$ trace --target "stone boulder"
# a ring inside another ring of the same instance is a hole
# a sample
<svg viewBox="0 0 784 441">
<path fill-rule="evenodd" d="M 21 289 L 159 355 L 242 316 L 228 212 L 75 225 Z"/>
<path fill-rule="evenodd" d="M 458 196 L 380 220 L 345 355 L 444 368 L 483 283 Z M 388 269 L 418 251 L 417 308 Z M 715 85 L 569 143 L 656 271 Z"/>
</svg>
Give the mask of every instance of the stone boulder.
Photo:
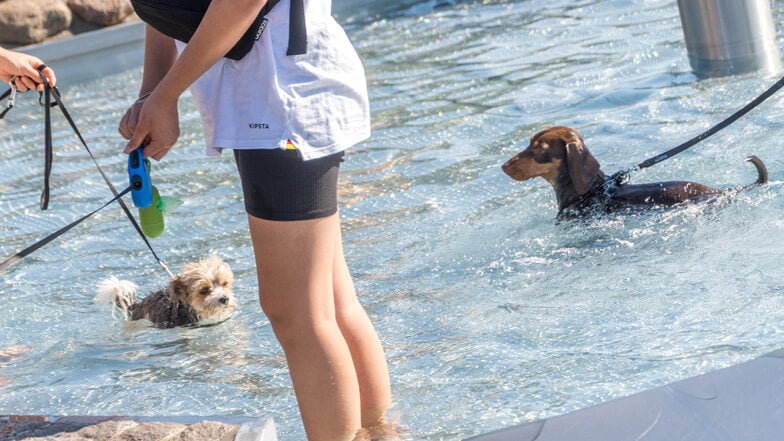
<svg viewBox="0 0 784 441">
<path fill-rule="evenodd" d="M 69 28 L 72 20 L 72 12 L 62 0 L 2 0 L 0 4 L 0 41 L 23 45 L 28 44 L 38 43 Z"/>
<path fill-rule="evenodd" d="M 67 0 L 67 4 L 74 14 L 86 22 L 100 26 L 108 26 L 117 24 L 121 22 L 134 12 L 130 0 Z"/>
</svg>

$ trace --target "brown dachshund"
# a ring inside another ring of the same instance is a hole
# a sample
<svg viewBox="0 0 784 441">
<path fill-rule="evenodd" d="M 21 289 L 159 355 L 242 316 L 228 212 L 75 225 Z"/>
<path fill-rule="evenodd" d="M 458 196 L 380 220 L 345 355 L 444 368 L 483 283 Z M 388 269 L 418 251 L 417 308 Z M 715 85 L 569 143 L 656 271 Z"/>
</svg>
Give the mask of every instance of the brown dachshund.
<svg viewBox="0 0 784 441">
<path fill-rule="evenodd" d="M 558 126 L 543 130 L 533 136 L 528 147 L 507 161 L 502 167 L 503 171 L 513 179 L 522 181 L 541 176 L 550 183 L 555 190 L 559 210 L 558 217 L 581 216 L 597 211 L 609 212 L 623 208 L 659 205 L 668 206 L 691 200 L 699 200 L 722 194 L 722 190 L 712 188 L 695 182 L 681 181 L 662 182 L 634 185 L 617 183 L 607 178 L 601 170 L 598 162 L 587 149 L 580 134 L 575 130 L 568 127 Z M 767 171 L 761 160 L 754 155 L 746 159 L 756 167 L 759 177 L 756 183 L 761 184 L 767 182 Z"/>
</svg>

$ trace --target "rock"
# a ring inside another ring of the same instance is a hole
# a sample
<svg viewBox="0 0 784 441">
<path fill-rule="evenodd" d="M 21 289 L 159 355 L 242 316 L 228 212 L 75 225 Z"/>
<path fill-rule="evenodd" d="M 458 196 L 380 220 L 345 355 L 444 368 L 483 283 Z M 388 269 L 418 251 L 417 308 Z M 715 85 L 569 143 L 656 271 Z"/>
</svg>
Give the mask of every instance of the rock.
<svg viewBox="0 0 784 441">
<path fill-rule="evenodd" d="M 133 9 L 130 0 L 67 0 L 68 7 L 79 17 L 86 22 L 102 26 L 108 26 L 120 23 L 131 14 L 133 13 Z"/>
<path fill-rule="evenodd" d="M 72 434 L 88 440 L 108 440 L 120 433 L 133 429 L 139 425 L 136 422 L 127 420 L 122 420 L 120 421 L 106 421 L 93 425 L 87 426 Z"/>
<path fill-rule="evenodd" d="M 48 417 L 11 417 L 13 421 L 4 421 L 0 416 L 0 440 L 51 441 L 233 441 L 240 425 L 208 421 L 192 424 L 158 421 L 140 422 L 119 418 L 101 421 L 99 417 L 68 417 L 53 420 Z"/>
<path fill-rule="evenodd" d="M 136 425 L 129 429 L 116 434 L 110 439 L 113 441 L 157 441 L 166 439 L 170 439 L 185 429 L 186 425 L 169 422 L 151 422 Z"/>
<path fill-rule="evenodd" d="M 203 421 L 199 423 L 191 425 L 185 428 L 173 441 L 189 441 L 212 440 L 218 441 L 233 440 L 240 426 L 238 426 L 209 421 Z"/>
<path fill-rule="evenodd" d="M 67 29 L 71 24 L 72 12 L 62 0 L 5 0 L 0 3 L 0 41 L 17 44 L 30 44 L 40 42 Z"/>
</svg>

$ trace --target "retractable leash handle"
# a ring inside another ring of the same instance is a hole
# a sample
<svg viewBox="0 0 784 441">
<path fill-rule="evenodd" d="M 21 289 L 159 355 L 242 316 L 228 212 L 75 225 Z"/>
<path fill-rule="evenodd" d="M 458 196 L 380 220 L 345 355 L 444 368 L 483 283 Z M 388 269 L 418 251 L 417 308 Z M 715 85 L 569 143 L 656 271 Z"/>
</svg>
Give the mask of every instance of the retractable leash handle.
<svg viewBox="0 0 784 441">
<path fill-rule="evenodd" d="M 129 153 L 128 162 L 128 173 L 132 196 L 134 204 L 138 209 L 140 226 L 142 231 L 147 237 L 156 238 L 162 235 L 165 226 L 161 204 L 161 197 L 156 187 L 152 184 L 150 176 L 150 161 L 143 156 L 143 145 Z"/>
<path fill-rule="evenodd" d="M 129 153 L 128 160 L 128 169 L 129 181 L 131 188 L 132 198 L 135 206 L 140 209 L 148 208 L 153 204 L 153 188 L 150 176 L 150 165 L 148 160 L 143 157 L 143 145 Z"/>
</svg>

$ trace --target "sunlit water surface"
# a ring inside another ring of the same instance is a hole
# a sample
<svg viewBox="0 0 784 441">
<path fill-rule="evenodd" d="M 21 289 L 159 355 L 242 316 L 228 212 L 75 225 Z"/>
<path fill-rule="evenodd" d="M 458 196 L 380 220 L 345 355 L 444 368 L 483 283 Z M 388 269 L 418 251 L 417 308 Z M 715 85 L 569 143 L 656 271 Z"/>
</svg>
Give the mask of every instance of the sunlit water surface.
<svg viewBox="0 0 784 441">
<path fill-rule="evenodd" d="M 472 2 L 408 2 L 395 9 L 379 6 L 376 14 L 361 10 L 339 16 L 366 64 L 373 112 L 373 138 L 353 148 L 343 166 L 340 190 L 346 251 L 362 299 L 384 343 L 391 371 L 395 405 L 389 415 L 403 427 L 406 440 L 456 440 L 511 425 L 557 415 L 751 359 L 784 346 L 784 278 L 780 266 L 784 236 L 781 138 L 784 98 L 775 97 L 725 131 L 676 158 L 633 176 L 634 182 L 688 179 L 724 188 L 754 181 L 756 172 L 742 159 L 755 153 L 767 163 L 772 183 L 717 203 L 557 224 L 554 194 L 545 181 L 512 182 L 498 166 L 526 145 L 529 136 L 547 125 L 565 124 L 579 129 L 607 173 L 628 167 L 692 137 L 742 106 L 776 79 L 756 74 L 700 81 L 690 72 L 675 0 L 521 0 Z M 206 159 L 199 120 L 189 96 L 181 101 L 182 135 L 179 146 L 153 168 L 153 180 L 163 193 L 183 199 L 185 204 L 167 219 L 166 233 L 152 245 L 172 268 L 217 251 L 235 270 L 239 312 L 232 320 L 214 327 L 161 330 L 142 324 L 128 325 L 92 301 L 96 284 L 110 273 L 136 281 L 145 292 L 161 287 L 167 280 L 117 206 L 112 206 L 0 275 L 0 349 L 12 349 L 0 358 L 0 414 L 180 415 L 273 416 L 281 440 L 305 439 L 284 359 L 258 303 L 255 269 L 232 155 Z M 111 196 L 86 153 L 57 112 L 51 210 L 42 213 L 37 206 L 42 180 L 42 110 L 28 93 L 0 125 L 0 249 L 3 259 L 106 201 Z M 126 182 L 123 141 L 116 133 L 117 122 L 135 95 L 141 69 L 86 83 L 61 85 L 64 97 L 100 164 L 119 187 Z M 775 22 L 782 23 L 784 6 L 774 3 Z"/>
</svg>

